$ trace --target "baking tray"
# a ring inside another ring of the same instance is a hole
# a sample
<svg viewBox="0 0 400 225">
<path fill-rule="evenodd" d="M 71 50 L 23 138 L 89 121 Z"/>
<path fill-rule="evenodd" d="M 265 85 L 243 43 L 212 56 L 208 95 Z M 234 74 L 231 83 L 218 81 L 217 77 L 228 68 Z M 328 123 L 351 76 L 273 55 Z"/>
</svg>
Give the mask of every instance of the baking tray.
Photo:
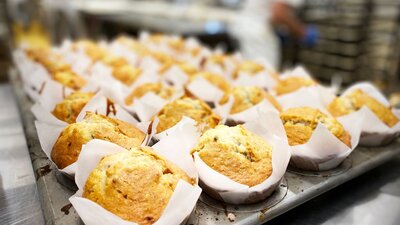
<svg viewBox="0 0 400 225">
<path fill-rule="evenodd" d="M 268 199 L 260 203 L 249 205 L 240 205 L 236 206 L 227 204 L 214 200 L 203 193 L 200 198 L 195 209 L 186 224 L 195 225 L 226 224 L 245 225 L 262 224 L 283 213 L 347 181 L 352 179 L 369 170 L 388 161 L 395 155 L 400 153 L 400 142 L 397 138 L 392 144 L 382 147 L 375 147 L 371 148 L 357 147 L 349 157 L 336 169 L 323 172 L 305 172 L 289 168 L 275 193 Z M 67 199 L 76 192 L 76 187 L 72 181 L 59 173 L 41 149 L 34 124 L 35 119 L 30 110 L 32 104 L 23 91 L 21 81 L 16 70 L 10 70 L 9 77 L 13 86 L 18 103 L 34 171 L 36 177 L 39 196 L 46 223 L 60 225 L 83 224 L 78 215 Z"/>
</svg>

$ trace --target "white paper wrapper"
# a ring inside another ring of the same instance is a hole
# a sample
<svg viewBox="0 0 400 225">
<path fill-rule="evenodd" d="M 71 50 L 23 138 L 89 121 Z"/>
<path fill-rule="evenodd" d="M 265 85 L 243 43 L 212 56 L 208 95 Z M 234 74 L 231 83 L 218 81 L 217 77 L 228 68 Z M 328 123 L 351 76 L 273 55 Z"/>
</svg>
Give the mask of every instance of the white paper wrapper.
<svg viewBox="0 0 400 225">
<path fill-rule="evenodd" d="M 135 98 L 132 104 L 128 106 L 125 102 L 125 98 L 137 87 L 133 87 L 130 91 L 125 91 L 121 84 L 114 83 L 107 86 L 102 86 L 101 92 L 110 99 L 122 106 L 128 111 L 132 113 L 137 115 L 140 121 L 150 121 L 153 116 L 155 116 L 168 101 L 160 97 L 152 92 L 147 93 L 140 98 Z M 182 90 L 176 90 L 176 93 L 172 96 L 171 100 L 173 100 L 180 97 L 184 94 Z M 157 82 L 159 80 L 151 80 Z M 150 79 L 149 81 L 151 83 L 152 83 Z"/>
<path fill-rule="evenodd" d="M 133 110 L 138 116 L 141 121 L 150 121 L 162 108 L 168 101 L 151 92 L 150 92 L 138 99 L 135 99 L 133 104 L 132 107 Z"/>
<path fill-rule="evenodd" d="M 158 124 L 159 121 L 157 117 L 154 120 L 152 124 L 152 132 L 150 136 L 153 137 L 158 140 L 161 140 L 173 134 L 179 130 L 182 128 L 180 127 L 192 127 L 197 130 L 197 123 L 193 119 L 184 116 L 181 120 L 180 122 L 170 128 L 159 133 L 156 133 L 156 128 Z"/>
<path fill-rule="evenodd" d="M 87 77 L 91 75 L 89 74 L 90 68 L 93 64 L 93 60 L 89 57 L 87 56 L 83 48 L 72 51 L 72 50 L 70 46 L 64 46 L 58 50 L 58 53 L 62 56 L 65 61 L 66 62 L 72 66 L 72 70 L 76 73 L 87 78 Z"/>
<path fill-rule="evenodd" d="M 49 73 L 47 71 L 42 65 L 37 63 L 33 61 L 26 55 L 24 50 L 23 49 L 19 49 L 15 51 L 14 50 L 13 56 L 14 62 L 16 65 L 22 77 L 24 82 L 29 84 L 29 85 L 34 87 L 37 89 L 39 89 L 41 85 L 44 78 L 46 77 L 50 77 Z"/>
<path fill-rule="evenodd" d="M 73 90 L 66 87 L 56 82 L 49 80 L 52 82 L 47 82 L 41 92 L 38 96 L 37 101 L 31 108 L 31 110 L 37 120 L 43 122 L 56 125 L 62 126 L 66 126 L 67 124 L 66 122 L 62 121 L 57 118 L 51 113 L 54 109 L 56 105 L 61 102 L 64 98 L 73 92 Z"/>
<path fill-rule="evenodd" d="M 325 107 L 328 104 L 336 97 L 337 87 L 326 87 L 318 84 L 310 86 L 301 88 L 293 92 L 276 97 L 278 101 L 281 105 L 283 110 L 284 109 L 295 107 L 308 106 L 312 106 L 319 109 L 324 112 L 326 112 Z M 287 71 L 280 76 L 281 79 L 285 79 L 291 77 L 301 77 L 309 79 L 314 79 L 302 66 L 298 66 L 291 70 Z M 314 105 L 315 100 L 320 104 Z M 272 88 L 270 92 L 274 94 L 274 90 Z"/>
<path fill-rule="evenodd" d="M 276 84 L 276 80 L 269 74 L 265 71 L 263 71 L 253 75 L 243 72 L 239 73 L 238 77 L 233 83 L 234 86 L 255 86 L 264 88 L 268 89 L 272 89 Z"/>
<path fill-rule="evenodd" d="M 108 211 L 96 203 L 88 199 L 82 198 L 83 188 L 90 173 L 95 168 L 102 157 L 126 150 L 120 146 L 107 142 L 99 140 L 93 140 L 84 146 L 77 162 L 77 171 L 75 179 L 77 185 L 79 189 L 76 194 L 69 199 L 77 212 L 86 225 L 96 225 L 100 223 L 104 223 L 112 225 L 136 225 L 136 223 L 126 221 Z M 194 208 L 198 198 L 200 196 L 201 190 L 198 186 L 192 186 L 184 181 L 180 180 L 172 196 L 158 221 L 154 224 L 164 225 L 165 224 L 184 224 L 186 219 L 187 219 Z M 159 144 L 158 151 L 168 152 L 172 148 L 168 145 Z M 179 149 L 176 153 L 180 152 L 182 157 L 183 149 Z M 192 170 L 189 168 L 181 168 L 185 170 Z"/>
<path fill-rule="evenodd" d="M 159 62 L 153 58 L 148 56 L 144 56 L 146 57 L 141 58 L 139 65 L 140 68 L 147 72 L 153 73 L 157 73 L 161 66 Z"/>
<path fill-rule="evenodd" d="M 369 108 L 365 106 L 359 110 L 348 115 L 360 116 L 364 118 L 360 142 L 360 145 L 367 146 L 379 146 L 387 144 L 391 142 L 400 132 L 400 122 L 393 126 L 394 127 L 389 127 L 374 114 Z M 389 103 L 382 93 L 369 82 L 361 82 L 350 87 L 341 95 L 346 95 L 357 89 L 360 89 L 387 107 L 391 107 Z M 400 119 L 400 110 L 393 109 L 392 112 Z"/>
<path fill-rule="evenodd" d="M 129 47 L 125 46 L 119 42 L 117 41 L 113 41 L 109 46 L 108 50 L 114 55 L 118 56 L 123 57 L 129 61 L 130 65 L 135 66 L 139 63 L 139 56 L 129 49 Z"/>
<path fill-rule="evenodd" d="M 49 160 L 53 162 L 51 158 L 51 155 L 52 149 L 60 134 L 65 127 L 66 126 L 62 126 L 53 124 L 48 124 L 44 122 L 36 121 L 35 120 L 35 125 L 38 135 L 39 141 L 43 151 L 44 151 Z M 76 167 L 76 163 L 74 163 L 70 165 L 60 170 L 59 168 L 59 171 L 65 174 L 70 177 L 72 177 L 75 173 Z"/>
<path fill-rule="evenodd" d="M 98 81 L 100 85 L 104 85 L 111 84 L 115 82 L 120 82 L 113 77 L 112 72 L 112 68 L 108 66 L 101 62 L 97 62 L 93 64 L 89 71 L 90 76 L 98 80 Z"/>
<path fill-rule="evenodd" d="M 304 107 L 306 106 L 316 108 L 325 113 L 328 113 L 325 106 L 335 98 L 334 94 L 322 86 L 316 85 L 317 86 L 303 87 L 296 91 L 291 93 L 275 97 L 281 106 L 283 110 L 296 107 Z"/>
<path fill-rule="evenodd" d="M 268 110 L 277 112 L 277 110 L 268 100 L 264 99 L 264 100 L 250 108 L 241 112 L 229 115 L 228 118 L 238 123 L 241 123 L 251 121 L 255 119 L 253 118 L 257 118 L 258 113 L 261 111 L 268 111 Z"/>
<path fill-rule="evenodd" d="M 81 121 L 84 117 L 85 116 L 87 111 L 95 112 L 99 114 L 105 115 L 109 117 L 118 119 L 129 123 L 135 126 L 137 125 L 138 121 L 120 106 L 117 104 L 112 104 L 110 105 L 106 102 L 108 102 L 107 97 L 103 96 L 101 92 L 100 92 L 94 96 L 82 109 L 80 114 L 78 115 L 77 120 L 77 121 Z"/>
<path fill-rule="evenodd" d="M 277 110 L 269 101 L 265 99 L 263 100 L 259 103 L 241 112 L 233 114 L 230 114 L 230 112 L 234 102 L 234 97 L 230 95 L 228 102 L 223 105 L 219 105 L 218 102 L 215 102 L 215 108 L 212 110 L 222 118 L 221 123 L 222 124 L 228 121 L 238 124 L 247 122 L 253 120 L 259 116 L 259 112 L 262 111 L 276 111 L 277 113 Z"/>
<path fill-rule="evenodd" d="M 224 92 L 214 85 L 205 79 L 201 77 L 197 77 L 197 78 L 190 82 L 186 87 L 187 90 L 197 98 L 198 98 L 206 102 L 217 102 L 223 97 L 224 93 Z"/>
<path fill-rule="evenodd" d="M 226 176 L 216 171 L 211 168 L 201 160 L 197 153 L 194 154 L 194 159 L 196 167 L 198 171 L 202 186 L 207 193 L 216 198 L 228 203 L 237 204 L 245 204 L 257 202 L 262 200 L 269 196 L 274 191 L 284 175 L 285 172 L 290 159 L 290 150 L 285 138 L 285 134 L 279 116 L 276 112 L 270 111 L 267 112 L 263 111 L 256 120 L 246 123 L 245 127 L 252 132 L 262 137 L 270 143 L 272 147 L 272 172 L 271 176 L 261 183 L 252 187 L 235 182 Z M 260 121 L 264 121 L 264 123 L 260 123 Z"/>
<path fill-rule="evenodd" d="M 49 95 L 49 93 L 62 92 L 60 91 L 67 93 L 71 90 L 60 83 L 53 80 L 47 70 L 41 65 L 29 59 L 22 50 L 20 50 L 15 52 L 14 57 L 18 66 L 27 94 L 35 101 L 39 101 L 42 95 L 45 96 Z M 97 80 L 91 79 L 90 77 L 84 76 L 87 82 L 85 86 L 81 88 L 81 91 L 98 91 L 98 84 Z M 77 73 L 79 75 L 83 74 Z M 49 96 L 50 98 L 53 96 Z"/>
<path fill-rule="evenodd" d="M 162 79 L 167 81 L 171 83 L 176 87 L 183 87 L 189 80 L 188 75 L 184 72 L 178 67 L 174 65 L 173 65 L 162 75 Z"/>
<path fill-rule="evenodd" d="M 222 66 L 218 64 L 214 63 L 209 60 L 206 58 L 212 55 L 210 54 L 206 56 L 205 55 L 206 60 L 204 66 L 203 64 L 203 69 L 204 71 L 208 71 L 216 74 L 220 74 L 224 76 L 224 78 L 228 80 L 229 81 L 233 81 L 232 74 L 236 67 L 237 63 L 236 61 L 231 58 L 225 58 Z"/>
<path fill-rule="evenodd" d="M 313 79 L 313 78 L 310 74 L 304 67 L 300 66 L 296 66 L 295 68 L 285 71 L 280 77 L 281 79 L 285 79 L 291 77 L 301 77 L 309 79 Z"/>
<path fill-rule="evenodd" d="M 107 103 L 107 98 L 98 93 L 89 101 L 81 111 L 76 120 L 78 122 L 82 121 L 87 111 L 94 112 L 124 121 L 129 123 L 140 129 L 145 133 L 147 133 L 148 124 L 140 124 L 127 112 L 123 108 L 116 104 L 112 106 Z M 51 160 L 51 153 L 54 145 L 63 129 L 69 124 L 65 123 L 62 123 L 62 121 L 57 123 L 47 123 L 50 122 L 54 122 L 50 117 L 53 114 L 47 113 L 43 107 L 38 109 L 34 112 L 36 116 L 37 115 L 42 114 L 43 116 L 37 119 L 41 119 L 41 121 L 37 120 L 35 124 L 41 146 L 47 157 Z M 59 171 L 71 176 L 75 175 L 76 162 Z M 108 111 L 112 111 L 108 115 L 107 114 Z M 49 118 L 43 118 L 47 115 Z M 111 109 L 107 109 L 108 107 L 112 107 Z M 45 111 L 38 111 L 43 110 Z"/>
<path fill-rule="evenodd" d="M 55 82 L 51 80 L 51 79 L 49 74 L 45 68 L 41 65 L 33 61 L 27 57 L 23 49 L 18 49 L 13 53 L 14 63 L 16 64 L 22 79 L 24 85 L 24 89 L 31 99 L 35 101 L 39 98 L 39 93 L 47 83 Z"/>
</svg>

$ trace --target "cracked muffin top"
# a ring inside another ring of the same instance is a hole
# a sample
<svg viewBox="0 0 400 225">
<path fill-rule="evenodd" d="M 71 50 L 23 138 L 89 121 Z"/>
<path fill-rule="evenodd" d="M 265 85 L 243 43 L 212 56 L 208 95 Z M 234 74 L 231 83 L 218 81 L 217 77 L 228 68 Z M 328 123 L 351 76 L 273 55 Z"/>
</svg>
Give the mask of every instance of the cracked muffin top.
<svg viewBox="0 0 400 225">
<path fill-rule="evenodd" d="M 82 109 L 91 99 L 94 95 L 94 93 L 82 92 L 77 91 L 69 95 L 55 106 L 54 110 L 52 112 L 53 115 L 57 118 L 68 123 L 75 123 L 77 117 Z"/>
<path fill-rule="evenodd" d="M 351 148 L 351 137 L 341 124 L 333 117 L 327 115 L 316 109 L 308 107 L 298 107 L 296 108 L 291 108 L 286 110 L 280 114 L 280 117 L 284 126 L 288 139 L 289 145 L 293 146 L 303 144 L 307 142 L 311 137 L 313 132 L 319 123 L 323 124 L 328 130 L 345 144 Z"/>
<path fill-rule="evenodd" d="M 199 157 L 210 167 L 214 170 L 228 177 L 232 180 L 251 187 L 261 183 L 269 177 L 272 173 L 272 147 L 267 141 L 249 131 L 241 125 L 230 127 L 223 125 L 219 125 L 213 129 L 207 130 L 200 138 L 196 146 L 192 149 L 192 153 L 198 152 Z"/>
<path fill-rule="evenodd" d="M 317 83 L 313 80 L 308 78 L 301 77 L 298 77 L 294 76 L 295 77 L 289 77 L 284 79 L 280 79 L 274 89 L 276 93 L 277 96 L 282 95 L 290 93 L 296 91 L 301 88 L 315 85 Z"/>
<path fill-rule="evenodd" d="M 220 121 L 220 117 L 214 113 L 210 107 L 207 104 L 200 100 L 187 97 L 183 97 L 170 102 L 163 107 L 157 115 L 159 119 L 159 123 L 157 127 L 157 134 L 172 127 L 178 123 L 184 116 L 191 118 L 196 121 L 199 126 L 203 126 L 204 130 L 215 127 Z"/>
<path fill-rule="evenodd" d="M 382 121 L 388 126 L 391 127 L 398 123 L 398 119 L 391 110 L 391 107 L 386 107 L 374 98 L 370 96 L 366 93 L 360 89 L 357 89 L 347 95 L 341 96 L 336 98 L 328 105 L 327 109 L 333 116 L 337 117 L 349 114 L 356 111 L 360 109 L 364 106 L 366 106 Z"/>
<path fill-rule="evenodd" d="M 143 141 L 145 137 L 144 133 L 132 125 L 120 120 L 101 115 L 91 112 L 86 112 L 84 119 L 80 122 L 71 124 L 64 128 L 53 147 L 51 154 L 51 158 L 58 168 L 62 169 L 75 162 L 78 158 L 83 144 L 85 144 L 93 139 L 99 139 L 108 141 L 116 144 L 128 149 L 134 147 L 139 146 Z"/>
<path fill-rule="evenodd" d="M 171 98 L 175 92 L 175 88 L 174 87 L 165 85 L 161 83 L 145 83 L 141 85 L 140 85 L 133 90 L 125 99 L 125 103 L 130 106 L 134 101 L 135 98 L 140 98 L 147 94 L 147 93 L 152 92 L 162 98 L 166 100 Z"/>
<path fill-rule="evenodd" d="M 230 89 L 230 85 L 223 76 L 209 72 L 201 72 L 196 74 L 190 78 L 191 81 L 197 78 L 197 77 L 201 77 L 203 78 L 224 92 L 228 92 Z"/>
<path fill-rule="evenodd" d="M 171 197 L 179 180 L 181 179 L 193 185 L 194 181 L 182 170 L 156 153 L 149 147 L 138 147 L 132 149 L 103 157 L 95 168 L 90 174 L 87 179 L 84 188 L 83 197 L 92 200 L 104 208 L 125 220 L 134 222 L 140 225 L 147 225 L 155 223 L 160 217 Z"/>
<path fill-rule="evenodd" d="M 233 95 L 234 99 L 234 102 L 231 109 L 230 113 L 233 114 L 241 112 L 246 110 L 256 105 L 265 99 L 269 101 L 278 111 L 281 111 L 281 107 L 275 98 L 259 87 L 253 86 L 239 86 L 232 88 L 228 94 L 224 95 L 220 101 L 220 104 L 224 104 L 229 100 L 229 95 Z"/>
</svg>

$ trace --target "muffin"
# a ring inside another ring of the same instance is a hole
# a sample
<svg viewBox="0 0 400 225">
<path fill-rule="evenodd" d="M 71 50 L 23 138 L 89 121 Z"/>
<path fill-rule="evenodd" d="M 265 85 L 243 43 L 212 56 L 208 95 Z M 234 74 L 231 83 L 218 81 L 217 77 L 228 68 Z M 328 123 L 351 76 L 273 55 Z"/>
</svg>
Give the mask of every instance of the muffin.
<svg viewBox="0 0 400 225">
<path fill-rule="evenodd" d="M 185 62 L 178 62 L 170 60 L 171 61 L 167 61 L 162 64 L 158 71 L 160 74 L 164 74 L 166 72 L 174 65 L 178 67 L 181 70 L 188 76 L 190 77 L 197 73 L 197 68 L 190 64 Z"/>
<path fill-rule="evenodd" d="M 109 141 L 128 149 L 134 147 L 138 146 L 143 142 L 145 135 L 143 132 L 131 125 L 123 121 L 96 114 L 92 112 L 86 112 L 86 115 L 81 122 L 70 124 L 62 131 L 54 145 L 51 153 L 51 157 L 54 163 L 61 169 L 62 169 L 75 162 L 77 159 L 81 150 L 82 145 L 93 139 L 100 139 Z"/>
<path fill-rule="evenodd" d="M 125 58 L 121 57 L 114 56 L 109 54 L 102 59 L 102 62 L 106 65 L 112 68 L 112 76 L 126 85 L 130 85 L 139 77 L 141 73 L 141 69 L 140 68 L 136 68 L 130 65 L 129 63 Z"/>
<path fill-rule="evenodd" d="M 178 67 L 189 76 L 193 76 L 194 74 L 198 72 L 197 68 L 189 63 L 184 62 L 180 62 L 179 64 L 178 62 Z"/>
<path fill-rule="evenodd" d="M 327 115 L 316 109 L 308 107 L 298 107 L 296 108 L 291 108 L 281 113 L 280 117 L 284 126 L 288 139 L 289 145 L 293 146 L 296 145 L 300 145 L 306 143 L 310 138 L 314 130 L 319 123 L 323 124 L 328 130 L 345 144 L 349 147 L 351 147 L 351 136 L 337 120 L 333 117 Z"/>
<path fill-rule="evenodd" d="M 114 68 L 114 67 L 118 67 L 123 66 L 129 64 L 129 63 L 125 58 L 111 55 L 112 54 L 108 54 L 108 55 L 102 58 L 102 62 L 107 65 Z"/>
<path fill-rule="evenodd" d="M 165 105 L 156 116 L 159 118 L 159 123 L 157 127 L 157 134 L 177 124 L 181 120 L 183 116 L 189 117 L 196 121 L 197 121 L 198 125 L 204 125 L 204 129 L 214 128 L 220 121 L 220 117 L 214 113 L 208 105 L 202 101 L 198 99 L 194 99 L 187 97 L 182 97 L 184 98 L 177 99 Z"/>
<path fill-rule="evenodd" d="M 70 65 L 69 65 L 63 61 L 62 56 L 54 53 L 49 49 L 27 49 L 25 52 L 30 59 L 42 65 L 50 74 L 54 74 L 54 73 L 63 71 L 72 70 L 71 69 Z"/>
<path fill-rule="evenodd" d="M 107 54 L 106 50 L 102 48 L 96 43 L 92 41 L 88 40 L 81 40 L 74 43 L 73 42 L 72 49 L 76 51 L 81 48 L 82 49 L 84 50 L 85 54 L 95 62 L 100 60 L 106 56 Z"/>
<path fill-rule="evenodd" d="M 230 92 L 228 93 L 221 99 L 220 104 L 225 104 L 228 100 L 230 95 L 233 95 L 234 99 L 234 102 L 231 109 L 230 114 L 233 114 L 241 112 L 250 108 L 261 102 L 262 100 L 266 99 L 279 111 L 281 111 L 281 107 L 275 98 L 259 87 L 253 86 L 239 86 L 232 88 Z"/>
<path fill-rule="evenodd" d="M 161 83 L 145 83 L 135 88 L 125 99 L 125 103 L 130 106 L 133 102 L 135 98 L 140 98 L 146 94 L 150 92 L 152 92 L 162 98 L 167 100 L 167 99 L 171 98 L 175 91 L 174 87 L 167 86 Z"/>
<path fill-rule="evenodd" d="M 217 87 L 224 92 L 228 92 L 230 90 L 230 86 L 228 82 L 221 76 L 210 72 L 199 72 L 201 73 L 196 73 L 192 78 L 191 76 L 191 81 L 197 78 L 197 77 L 201 77 L 203 78 L 212 84 Z"/>
<path fill-rule="evenodd" d="M 87 82 L 83 77 L 79 76 L 78 75 L 71 71 L 60 71 L 62 72 L 57 72 L 53 75 L 53 79 L 58 82 L 64 85 L 65 86 L 70 88 L 74 90 L 78 90 L 85 86 Z"/>
<path fill-rule="evenodd" d="M 133 67 L 130 65 L 125 65 L 118 67 L 114 67 L 112 71 L 112 74 L 115 78 L 123 83 L 128 86 L 134 83 L 134 81 L 136 81 L 141 74 L 141 70 L 142 69 Z"/>
<path fill-rule="evenodd" d="M 393 113 L 390 108 L 386 107 L 374 98 L 370 96 L 360 89 L 357 89 L 346 95 L 339 97 L 335 98 L 327 107 L 328 111 L 334 116 L 337 117 L 345 115 L 356 111 L 360 109 L 364 106 L 366 106 L 382 121 L 388 126 L 391 127 L 398 123 L 398 119 Z"/>
<path fill-rule="evenodd" d="M 208 56 L 206 60 L 208 62 L 212 64 L 214 64 L 218 65 L 223 69 L 225 69 L 225 60 L 226 60 L 230 58 L 230 56 L 225 54 L 213 54 L 215 55 Z"/>
<path fill-rule="evenodd" d="M 245 72 L 251 74 L 256 74 L 264 70 L 264 66 L 255 62 L 251 61 L 244 61 L 237 65 L 237 66 L 233 72 L 232 76 L 235 80 L 238 77 L 240 72 Z"/>
<path fill-rule="evenodd" d="M 207 130 L 200 138 L 198 144 L 192 149 L 192 153 L 197 152 L 200 158 L 210 167 L 214 170 L 224 175 L 237 182 L 251 187 L 260 184 L 272 174 L 272 148 L 270 144 L 262 138 L 249 131 L 240 125 L 234 127 L 230 127 L 223 125 L 218 125 L 216 128 Z"/>
<path fill-rule="evenodd" d="M 290 93 L 295 91 L 303 87 L 306 87 L 311 86 L 316 84 L 316 82 L 311 79 L 302 77 L 298 77 L 294 76 L 295 77 L 289 77 L 284 79 L 280 79 L 274 89 L 277 95 L 282 95 Z"/>
<path fill-rule="evenodd" d="M 134 39 L 126 36 L 121 36 L 116 39 L 116 42 L 120 43 L 128 47 L 129 47 L 130 50 L 136 53 L 141 56 L 147 55 L 151 53 L 150 52 L 148 48 L 146 46 Z"/>
<path fill-rule="evenodd" d="M 57 118 L 68 123 L 74 123 L 76 122 L 76 118 L 79 114 L 82 109 L 91 99 L 94 95 L 94 93 L 90 93 L 80 92 L 79 91 L 71 94 L 67 96 L 67 97 L 57 104 L 52 112 L 53 115 Z"/>
<path fill-rule="evenodd" d="M 107 210 L 125 220 L 137 223 L 140 225 L 149 225 L 154 223 L 159 219 L 168 203 L 180 179 L 192 184 L 194 183 L 190 177 L 182 170 L 156 153 L 149 147 L 137 147 L 130 150 L 121 152 L 103 157 L 95 168 L 88 177 L 84 186 L 83 197 L 95 202 Z"/>
</svg>

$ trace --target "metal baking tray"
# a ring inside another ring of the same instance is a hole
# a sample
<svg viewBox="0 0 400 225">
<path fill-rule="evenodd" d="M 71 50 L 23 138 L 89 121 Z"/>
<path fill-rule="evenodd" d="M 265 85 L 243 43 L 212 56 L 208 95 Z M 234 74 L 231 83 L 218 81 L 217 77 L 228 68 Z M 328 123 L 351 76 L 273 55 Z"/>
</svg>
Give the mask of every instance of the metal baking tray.
<svg viewBox="0 0 400 225">
<path fill-rule="evenodd" d="M 323 172 L 306 172 L 288 168 L 284 178 L 278 188 L 271 197 L 260 203 L 249 205 L 230 205 L 214 200 L 203 192 L 194 211 L 186 224 L 195 225 L 226 224 L 238 224 L 245 225 L 262 224 L 283 213 L 347 181 L 352 179 L 369 170 L 391 159 L 395 155 L 400 153 L 400 142 L 397 138 L 392 144 L 382 147 L 367 148 L 359 147 L 336 169 Z M 13 86 L 18 103 L 34 171 L 36 177 L 39 196 L 46 223 L 58 225 L 83 224 L 75 210 L 67 199 L 76 192 L 76 187 L 73 181 L 58 172 L 55 167 L 47 158 L 40 146 L 34 124 L 34 117 L 30 110 L 32 103 L 24 93 L 20 78 L 15 70 L 10 70 L 9 77 Z"/>
</svg>

